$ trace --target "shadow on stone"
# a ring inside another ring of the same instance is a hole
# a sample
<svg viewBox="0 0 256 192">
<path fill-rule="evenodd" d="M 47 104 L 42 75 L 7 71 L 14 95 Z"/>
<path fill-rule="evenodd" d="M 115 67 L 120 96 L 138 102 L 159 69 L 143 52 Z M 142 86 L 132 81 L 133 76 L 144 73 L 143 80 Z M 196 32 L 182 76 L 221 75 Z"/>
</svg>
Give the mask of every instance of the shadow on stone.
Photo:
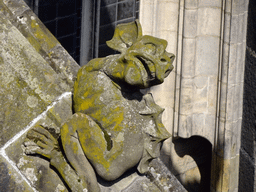
<svg viewBox="0 0 256 192">
<path fill-rule="evenodd" d="M 177 138 L 173 140 L 174 146 L 177 153 L 180 157 L 185 157 L 183 156 L 188 155 L 192 157 L 196 163 L 199 169 L 201 177 L 201 179 L 200 184 L 198 181 L 187 183 L 183 186 L 189 191 L 200 191 L 205 192 L 210 191 L 210 186 L 211 168 L 212 150 L 212 146 L 210 142 L 206 139 L 202 137 L 198 136 L 193 136 L 187 139 L 181 138 Z"/>
</svg>

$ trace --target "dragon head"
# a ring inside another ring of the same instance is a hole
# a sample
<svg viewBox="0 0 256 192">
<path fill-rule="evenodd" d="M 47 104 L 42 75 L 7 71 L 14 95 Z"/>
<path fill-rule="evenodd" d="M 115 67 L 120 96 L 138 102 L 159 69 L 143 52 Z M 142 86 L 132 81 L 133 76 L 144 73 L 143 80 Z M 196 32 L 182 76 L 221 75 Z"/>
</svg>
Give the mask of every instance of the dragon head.
<svg viewBox="0 0 256 192">
<path fill-rule="evenodd" d="M 135 22 L 125 24 L 121 24 L 116 27 L 115 32 L 113 38 L 109 41 L 107 41 L 107 45 L 111 48 L 121 53 L 119 59 L 119 63 L 124 64 L 123 73 L 123 77 L 126 83 L 141 88 L 147 88 L 154 85 L 161 84 L 164 80 L 165 77 L 167 77 L 173 68 L 172 64 L 175 57 L 174 54 L 169 53 L 165 50 L 167 46 L 167 41 L 147 35 L 143 36 L 141 26 L 137 19 Z"/>
</svg>

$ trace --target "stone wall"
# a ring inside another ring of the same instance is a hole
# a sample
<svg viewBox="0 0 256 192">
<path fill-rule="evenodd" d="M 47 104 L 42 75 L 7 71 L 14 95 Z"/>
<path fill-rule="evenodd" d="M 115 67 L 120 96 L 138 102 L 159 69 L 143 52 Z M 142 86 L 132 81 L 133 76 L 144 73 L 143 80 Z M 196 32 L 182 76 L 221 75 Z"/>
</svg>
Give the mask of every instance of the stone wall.
<svg viewBox="0 0 256 192">
<path fill-rule="evenodd" d="M 256 147 L 255 143 L 256 139 L 256 91 L 256 55 L 256 23 L 255 19 L 256 15 L 255 6 L 256 8 L 256 2 L 251 0 L 249 4 L 248 17 L 247 43 L 246 56 L 245 67 L 244 90 L 243 115 L 242 127 L 241 142 L 240 158 L 239 185 L 239 191 L 246 191 L 251 192 L 256 190 L 256 178 L 255 174 L 256 166 Z"/>
<path fill-rule="evenodd" d="M 173 140 L 168 140 L 164 145 L 162 158 L 171 169 L 175 169 L 180 177 L 181 182 L 185 185 L 191 182 L 201 182 L 203 175 L 193 156 L 187 154 L 183 156 L 179 156 L 179 148 L 175 143 L 175 139 L 187 139 L 193 136 L 199 136 L 207 140 L 212 146 L 210 150 L 213 152 L 211 161 L 212 165 L 211 188 L 212 191 L 238 191 L 238 172 L 239 162 L 240 140 L 243 100 L 243 83 L 246 37 L 247 16 L 248 0 L 218 0 L 214 1 L 206 0 L 193 1 L 189 0 L 151 0 L 153 1 L 142 0 L 140 6 L 140 19 L 144 30 L 144 34 L 151 34 L 169 40 L 168 50 L 176 55 L 174 71 L 163 85 L 159 87 L 151 89 L 155 98 L 156 102 L 166 109 L 163 115 L 163 120 L 166 127 L 173 135 Z M 185 148 L 187 140 L 183 140 L 185 144 L 180 148 Z M 196 141 L 189 144 L 196 147 Z M 197 150 L 199 150 L 195 147 L 191 147 Z M 209 162 L 205 164 L 209 166 Z"/>
</svg>

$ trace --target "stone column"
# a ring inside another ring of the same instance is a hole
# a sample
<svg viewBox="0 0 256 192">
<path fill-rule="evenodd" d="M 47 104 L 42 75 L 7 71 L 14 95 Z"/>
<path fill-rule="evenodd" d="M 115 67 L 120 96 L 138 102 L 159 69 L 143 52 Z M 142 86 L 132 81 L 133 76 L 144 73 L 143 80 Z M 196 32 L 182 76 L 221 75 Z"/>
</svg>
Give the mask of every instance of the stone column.
<svg viewBox="0 0 256 192">
<path fill-rule="evenodd" d="M 150 0 L 152 1 L 141 0 L 140 11 L 140 19 L 144 30 L 144 34 L 149 34 L 163 38 L 168 40 L 169 44 L 168 50 L 176 55 L 175 70 L 163 85 L 157 88 L 151 90 L 156 100 L 162 107 L 166 108 L 163 118 L 164 123 L 168 130 L 173 133 L 173 138 L 178 137 L 187 138 L 197 135 L 205 138 L 213 145 L 211 191 L 237 191 L 241 124 L 242 114 L 243 77 L 244 71 L 245 42 L 247 21 L 248 0 L 200 0 L 196 1 L 190 0 Z M 169 165 L 175 168 L 179 174 L 190 171 L 194 165 L 193 160 L 186 157 L 181 159 L 176 155 L 171 141 L 167 141 L 164 147 L 165 154 L 169 156 Z M 184 184 L 190 179 L 185 176 L 181 179 Z M 189 175 L 197 178 L 198 171 Z M 182 166 L 187 168 L 182 169 Z M 164 160 L 167 161 L 165 156 Z"/>
</svg>

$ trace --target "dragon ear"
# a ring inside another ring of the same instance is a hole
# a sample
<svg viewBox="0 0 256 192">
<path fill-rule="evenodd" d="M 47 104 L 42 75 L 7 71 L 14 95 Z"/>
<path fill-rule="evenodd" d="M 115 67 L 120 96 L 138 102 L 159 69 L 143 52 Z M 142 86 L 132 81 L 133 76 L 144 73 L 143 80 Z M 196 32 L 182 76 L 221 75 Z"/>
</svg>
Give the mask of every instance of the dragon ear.
<svg viewBox="0 0 256 192">
<path fill-rule="evenodd" d="M 142 36 L 142 30 L 141 25 L 138 20 L 135 21 L 130 23 L 122 24 L 117 25 L 116 29 L 115 30 L 114 35 L 112 39 L 106 42 L 106 43 L 110 48 L 120 52 L 122 53 L 123 52 L 133 44 L 138 38 Z"/>
</svg>

